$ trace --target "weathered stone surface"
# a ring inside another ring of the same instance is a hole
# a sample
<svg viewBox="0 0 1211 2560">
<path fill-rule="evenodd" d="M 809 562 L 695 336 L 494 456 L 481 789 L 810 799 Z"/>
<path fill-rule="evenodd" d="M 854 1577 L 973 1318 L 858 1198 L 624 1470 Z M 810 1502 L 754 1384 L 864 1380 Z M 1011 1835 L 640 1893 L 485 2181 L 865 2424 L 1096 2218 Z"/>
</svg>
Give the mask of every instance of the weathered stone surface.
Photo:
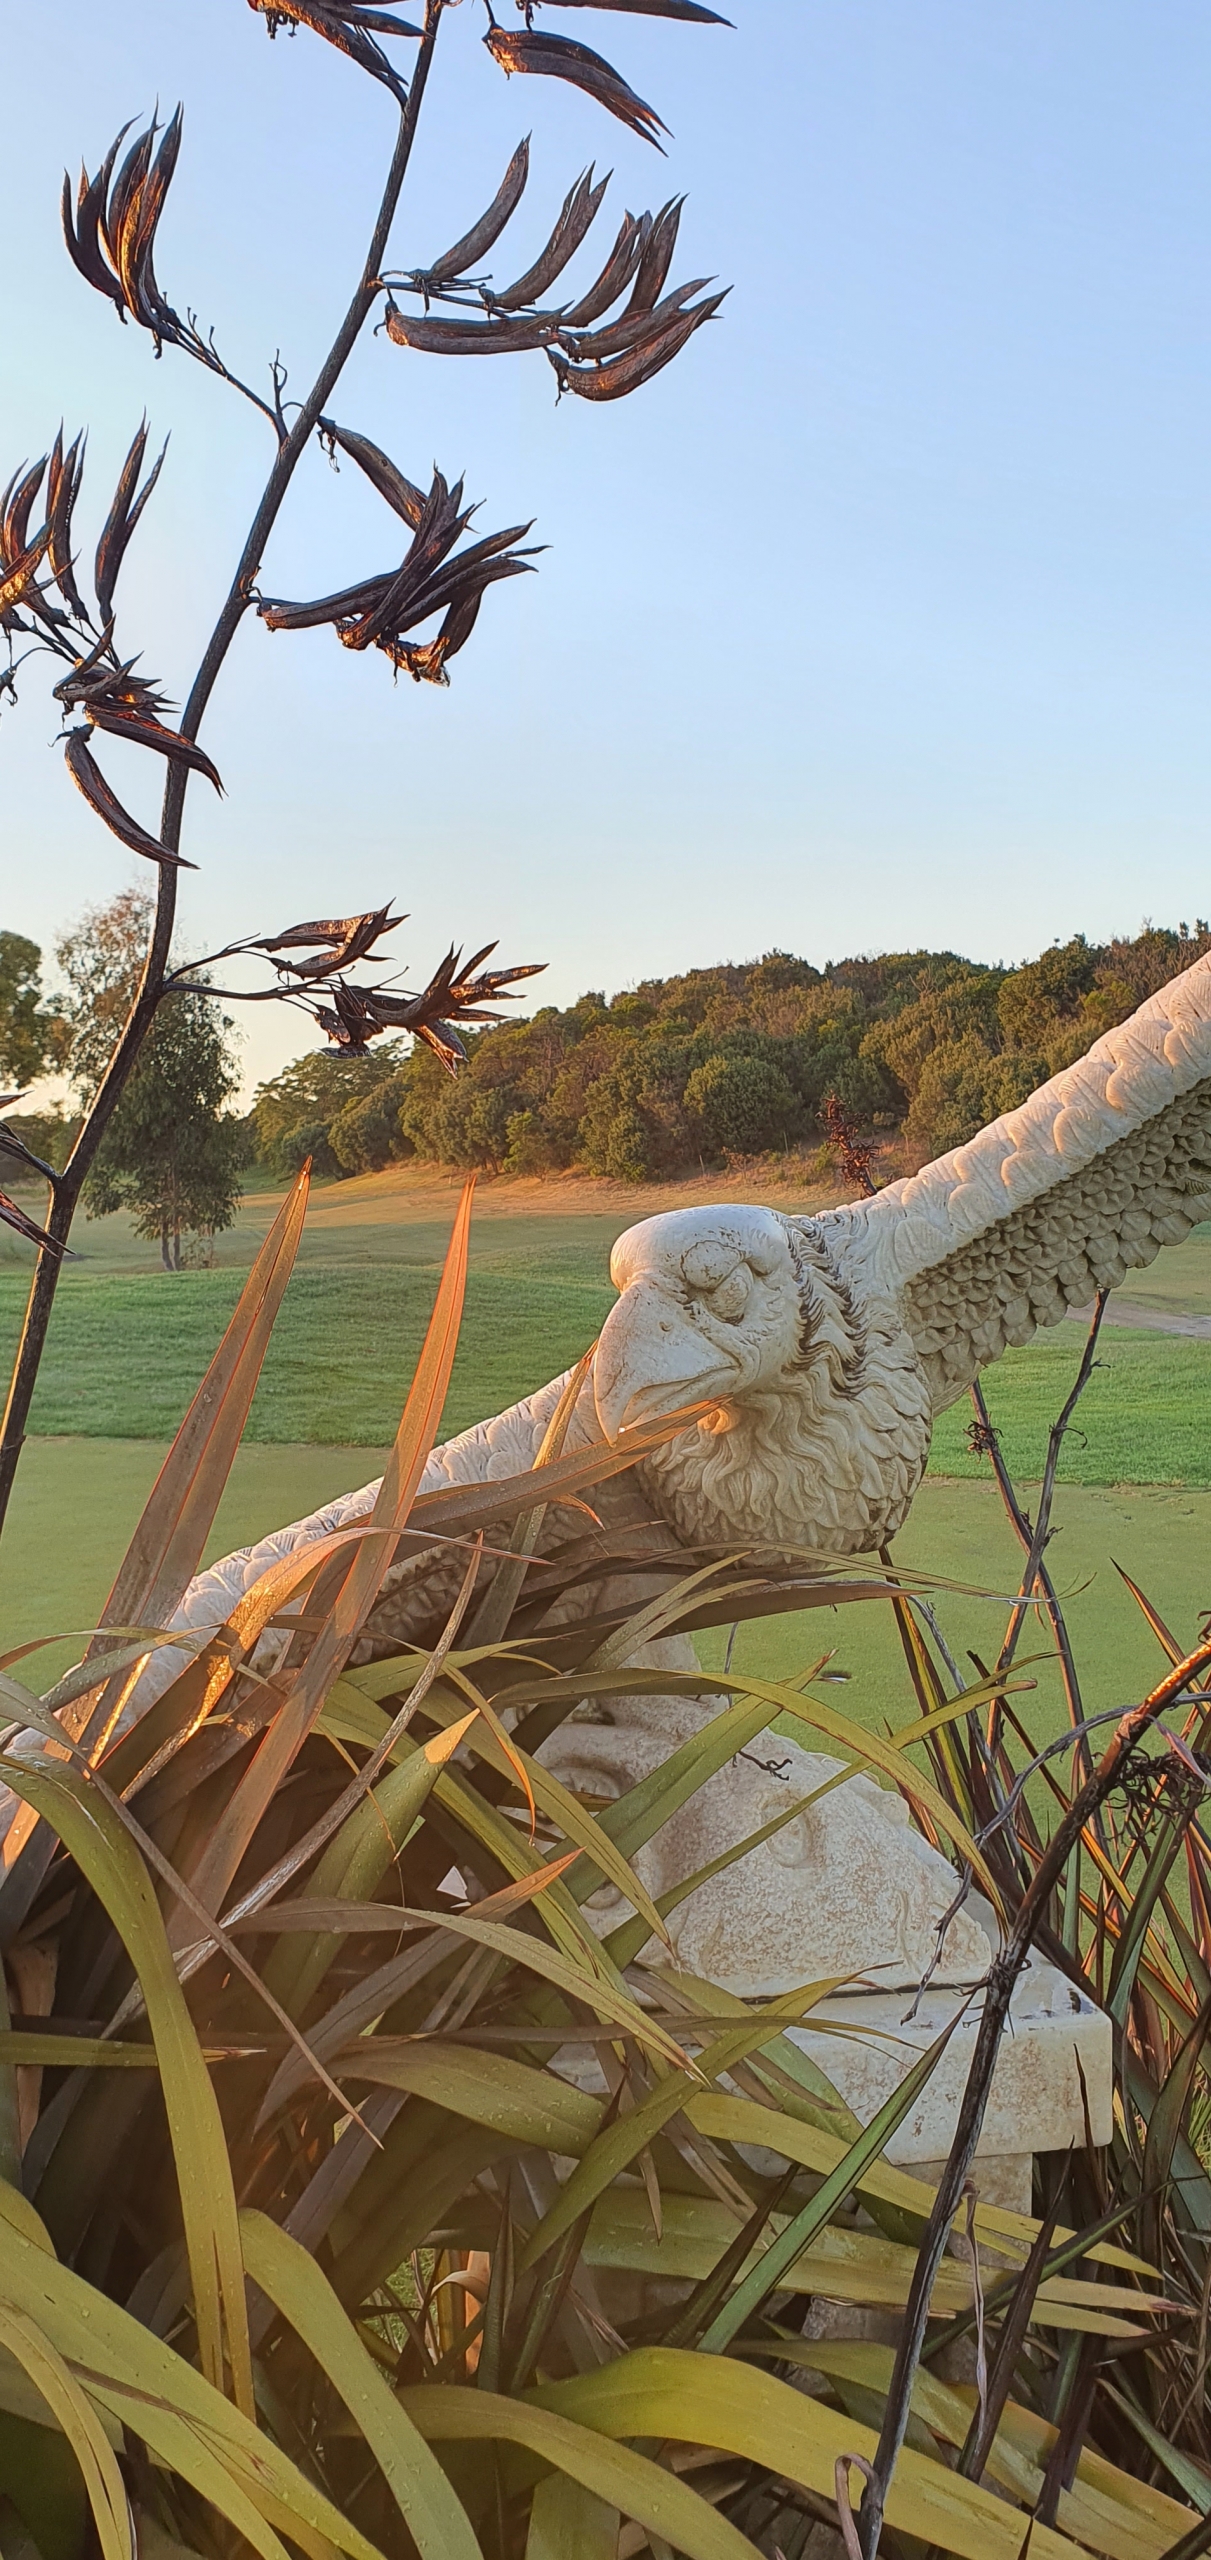
<svg viewBox="0 0 1211 2560">
<path fill-rule="evenodd" d="M 844 1761 L 807 1752 L 767 1730 L 709 1781 L 635 1858 L 636 1869 L 655 1899 L 797 1804 L 806 1806 L 784 1828 L 700 1888 L 670 1916 L 669 1931 L 680 1968 L 746 1997 L 773 1996 L 799 1984 L 841 1977 L 895 1990 L 916 1986 L 938 1953 L 938 1931 L 957 1889 L 957 1875 L 911 1826 L 905 1803 L 862 1773 L 841 1779 Z M 579 1795 L 609 1799 L 645 1778 L 718 1712 L 717 1703 L 656 1695 L 618 1703 L 615 1722 L 594 1715 L 567 1722 L 541 1749 L 542 1760 Z M 963 1912 L 946 1929 L 937 1978 L 944 1983 L 974 1982 L 983 1975 L 993 1952 L 983 1926 Z M 595 1896 L 589 1912 L 604 1935 L 630 1908 L 610 1890 Z M 649 1941 L 644 1961 L 660 1961 L 656 1941 Z M 692 1667 L 693 1655 L 685 1645 L 677 1666 Z"/>
<path fill-rule="evenodd" d="M 687 1406 L 706 1409 L 636 1470 L 630 1486 L 660 1555 L 689 1551 L 872 1555 L 901 1527 L 926 1467 L 933 1418 L 992 1360 L 1180 1238 L 1211 1208 L 1211 957 L 1173 980 L 1070 1067 L 964 1146 L 874 1196 L 811 1218 L 740 1204 L 689 1209 L 640 1222 L 617 1241 L 610 1269 L 619 1291 L 570 1423 L 569 1448 Z M 847 1994 L 847 2036 L 826 2041 L 833 2076 L 848 2077 L 858 2113 L 893 2084 L 896 2053 L 911 2058 L 953 1988 L 985 1970 L 989 1940 L 970 1907 L 948 1924 L 932 1991 L 909 2029 L 899 1998 L 928 1968 L 955 1881 L 886 1791 L 853 1776 L 685 1903 L 671 1925 L 678 1961 L 750 1997 L 838 1974 L 872 1987 Z M 1095 2130 L 1108 2122 L 1108 2029 L 1040 1967 L 1019 2004 L 998 2077 L 986 2149 L 1006 2158 L 1084 2138 L 1074 2054 L 1083 2056 Z M 704 1791 L 640 1857 L 645 1881 L 660 1891 L 770 1820 L 790 1789 L 807 1795 L 838 1773 L 833 1762 L 766 1735 Z M 651 1771 L 708 1709 L 659 1694 L 570 1727 L 546 1748 L 549 1762 L 589 1795 L 616 1793 Z M 431 1454 L 422 1490 L 513 1476 L 533 1465 L 565 1384 L 558 1380 Z M 449 1612 L 463 1563 L 449 1543 L 397 1558 L 359 1642 L 364 1655 L 434 1640 Z M 172 1624 L 209 1629 L 280 1554 L 367 1515 L 378 1487 L 371 1485 L 216 1566 L 188 1587 Z M 970 2012 L 892 2157 L 927 2159 L 944 2152 L 973 2031 Z M 181 1663 L 166 1649 L 141 1677 L 129 1713 L 143 1712 Z M 606 1558 L 561 1604 L 565 1616 L 594 1610 L 611 1576 Z M 541 1532 L 547 1553 L 584 1529 L 552 1506 Z"/>
<path fill-rule="evenodd" d="M 956 2015 L 960 2020 L 929 2082 L 887 2147 L 890 2161 L 927 2173 L 948 2151 L 980 2015 L 979 1991 L 998 1935 L 991 1908 L 977 1895 L 948 1923 L 929 1989 L 913 1997 L 938 1952 L 938 1933 L 957 1892 L 957 1872 L 913 1830 L 902 1800 L 861 1773 L 841 1780 L 774 1836 L 710 1879 L 672 1913 L 668 1925 L 676 1966 L 745 1998 L 771 1997 L 805 1984 L 846 1979 L 792 2034 L 862 2122 L 867 2122 Z M 981 2138 L 980 2161 L 1016 2164 L 1003 2172 L 1028 2211 L 1031 2154 L 1085 2143 L 1084 2078 L 1095 2142 L 1111 2139 L 1110 2021 L 1055 1968 L 1035 1957 L 1017 1986 Z M 709 1781 L 636 1857 L 637 1871 L 655 1899 L 721 1856 L 786 1808 L 828 1785 L 846 1765 L 765 1732 Z M 713 1710 L 697 1700 L 655 1695 L 576 1717 L 549 1739 L 539 1755 L 576 1793 L 598 1799 L 618 1796 L 660 1767 L 672 1748 L 701 1731 Z M 611 1887 L 595 1896 L 588 1913 L 603 1935 L 630 1910 Z M 683 1640 L 667 1640 L 646 1658 L 655 1673 L 684 1661 Z M 645 1964 L 668 1962 L 655 1940 L 647 1941 Z"/>
</svg>

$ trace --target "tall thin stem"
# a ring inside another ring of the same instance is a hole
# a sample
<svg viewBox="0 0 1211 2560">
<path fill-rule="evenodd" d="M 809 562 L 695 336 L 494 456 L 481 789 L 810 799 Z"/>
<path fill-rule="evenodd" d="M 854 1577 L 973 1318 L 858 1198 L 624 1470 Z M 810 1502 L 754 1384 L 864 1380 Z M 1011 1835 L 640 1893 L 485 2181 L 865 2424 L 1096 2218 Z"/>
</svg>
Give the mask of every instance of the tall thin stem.
<svg viewBox="0 0 1211 2560">
<path fill-rule="evenodd" d="M 162 997 L 176 913 L 177 866 L 162 863 L 149 948 L 129 1013 L 64 1170 L 53 1177 L 46 1227 L 53 1244 L 39 1250 L 0 1433 L 0 1532 L 4 1525 L 46 1340 L 63 1255 L 86 1177 L 149 1032 Z M 180 724 L 182 736 L 195 739 L 217 679 L 249 602 L 268 539 L 298 464 L 373 306 L 389 237 L 407 171 L 445 0 L 427 0 L 424 30 L 386 181 L 359 281 L 341 325 L 307 397 L 279 449 L 254 516 L 229 589 L 193 681 Z M 171 853 L 179 850 L 189 769 L 172 762 L 164 790 L 160 839 Z"/>
<path fill-rule="evenodd" d="M 998 1662 L 998 1669 L 1006 1669 L 1011 1665 L 1027 1610 L 1035 1588 L 1043 1553 L 1050 1534 L 1050 1521 L 1058 1465 L 1063 1439 L 1070 1427 L 1075 1408 L 1092 1374 L 1098 1338 L 1109 1294 L 1108 1289 L 1101 1289 L 1097 1294 L 1082 1359 L 1072 1389 L 1050 1431 L 1043 1478 L 1019 1598 L 1011 1617 Z"/>
<path fill-rule="evenodd" d="M 992 1425 L 978 1379 L 970 1389 L 983 1449 L 989 1456 L 1006 1511 L 1028 1559 L 1035 1539 L 1031 1524 L 1022 1508 L 1007 1469 L 997 1433 Z M 1040 1555 L 1034 1570 L 1034 1585 L 1041 1591 L 1056 1643 L 1070 1721 L 1074 1728 L 1083 1722 L 1083 1709 L 1075 1659 L 1060 1603 L 1045 1562 Z M 995 1704 L 990 1714 L 990 1741 L 994 1736 Z"/>
<path fill-rule="evenodd" d="M 1206 1641 L 1168 1674 L 1140 1705 L 1125 1712 L 1106 1751 L 1057 1828 L 1024 1895 L 1014 1925 L 989 1971 L 982 2014 L 953 2142 L 912 2277 L 873 2470 L 858 2513 L 857 2530 L 862 2560 L 876 2560 L 889 2485 L 903 2444 L 936 2279 L 979 2140 L 1014 1988 L 1072 1850 L 1120 1780 L 1127 1758 L 1149 1726 L 1211 1663 L 1211 1641 Z"/>
</svg>

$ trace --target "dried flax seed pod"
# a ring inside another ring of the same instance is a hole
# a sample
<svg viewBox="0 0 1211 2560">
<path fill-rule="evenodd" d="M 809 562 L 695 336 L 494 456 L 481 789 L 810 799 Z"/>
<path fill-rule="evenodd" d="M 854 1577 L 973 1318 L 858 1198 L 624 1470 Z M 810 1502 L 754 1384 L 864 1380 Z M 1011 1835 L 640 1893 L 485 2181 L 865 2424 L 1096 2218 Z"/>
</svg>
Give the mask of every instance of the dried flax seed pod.
<svg viewBox="0 0 1211 2560">
<path fill-rule="evenodd" d="M 655 338 L 602 364 L 575 366 L 553 350 L 547 352 L 556 374 L 561 397 L 565 391 L 598 403 L 621 397 L 642 386 L 673 360 L 699 326 L 713 316 L 724 297 L 721 293 L 682 315 Z"/>
<path fill-rule="evenodd" d="M 385 315 L 385 330 L 393 343 L 419 351 L 450 355 L 472 355 L 527 352 L 550 345 L 561 323 L 561 313 L 554 311 L 519 320 L 462 321 L 408 315 L 391 303 Z"/>
<path fill-rule="evenodd" d="M 503 29 L 493 21 L 483 41 L 507 76 L 523 74 L 557 77 L 579 87 L 635 132 L 661 150 L 656 134 L 669 131 L 660 117 L 628 85 L 621 75 L 602 57 L 574 40 L 522 30 Z"/>
<path fill-rule="evenodd" d="M 529 139 L 527 135 L 515 150 L 497 194 L 485 212 L 466 234 L 426 269 L 417 271 L 417 281 L 433 286 L 446 284 L 476 266 L 493 246 L 519 204 L 527 182 L 529 167 Z"/>
<path fill-rule="evenodd" d="M 531 267 L 500 295 L 492 294 L 493 307 L 513 312 L 530 305 L 544 295 L 582 243 L 597 214 L 609 182 L 609 174 L 594 187 L 590 167 L 569 191 L 547 244 Z"/>
<path fill-rule="evenodd" d="M 158 863 L 187 868 L 196 867 L 152 837 L 131 817 L 113 793 L 89 751 L 86 729 L 70 731 L 65 742 L 65 760 L 70 774 L 78 789 L 113 834 L 132 851 Z"/>
</svg>

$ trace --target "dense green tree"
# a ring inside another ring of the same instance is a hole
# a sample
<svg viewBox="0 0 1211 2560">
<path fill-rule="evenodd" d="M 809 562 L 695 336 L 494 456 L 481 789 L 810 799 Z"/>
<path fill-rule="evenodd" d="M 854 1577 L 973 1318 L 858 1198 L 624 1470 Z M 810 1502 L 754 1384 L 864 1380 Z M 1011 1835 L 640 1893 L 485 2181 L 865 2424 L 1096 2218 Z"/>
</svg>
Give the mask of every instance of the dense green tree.
<svg viewBox="0 0 1211 2560">
<path fill-rule="evenodd" d="M 345 1107 L 364 1100 L 388 1079 L 401 1058 L 399 1044 L 388 1044 L 364 1059 L 348 1058 L 330 1049 L 307 1052 L 257 1089 L 250 1114 L 257 1154 L 276 1171 L 293 1174 L 305 1155 L 315 1153 L 314 1145 L 302 1143 L 317 1131 L 325 1133 Z M 338 1159 L 331 1154 L 324 1171 L 338 1170 Z"/>
<path fill-rule="evenodd" d="M 684 1089 L 685 1111 L 701 1122 L 709 1154 L 752 1154 L 786 1143 L 800 1134 L 804 1116 L 802 1103 L 779 1066 L 760 1056 L 718 1052 L 693 1070 Z"/>
<path fill-rule="evenodd" d="M 0 929 L 0 1082 L 22 1088 L 48 1069 L 63 1065 L 68 1033 L 59 1007 L 44 1000 L 41 979 L 41 950 L 35 942 L 15 932 Z"/>
<path fill-rule="evenodd" d="M 327 1132 L 328 1145 L 342 1172 L 348 1174 L 378 1171 L 390 1161 L 413 1151 L 400 1126 L 400 1110 L 406 1093 L 406 1069 L 400 1068 L 375 1085 L 372 1091 L 347 1102 L 332 1121 Z"/>
<path fill-rule="evenodd" d="M 83 1198 L 90 1217 L 104 1216 L 124 1206 L 133 1212 L 137 1233 L 159 1242 L 164 1269 L 180 1271 L 186 1251 L 204 1252 L 215 1234 L 233 1223 L 249 1143 L 242 1123 L 227 1107 L 239 1083 L 230 1021 L 214 1000 L 198 993 L 173 993 L 164 999 L 102 1143 Z M 126 1015 L 146 944 L 149 901 L 129 891 L 106 907 L 89 911 L 56 948 L 68 989 L 65 1011 L 71 1032 L 67 1066 L 81 1100 L 88 1102 L 104 1070 L 116 1027 Z"/>
</svg>

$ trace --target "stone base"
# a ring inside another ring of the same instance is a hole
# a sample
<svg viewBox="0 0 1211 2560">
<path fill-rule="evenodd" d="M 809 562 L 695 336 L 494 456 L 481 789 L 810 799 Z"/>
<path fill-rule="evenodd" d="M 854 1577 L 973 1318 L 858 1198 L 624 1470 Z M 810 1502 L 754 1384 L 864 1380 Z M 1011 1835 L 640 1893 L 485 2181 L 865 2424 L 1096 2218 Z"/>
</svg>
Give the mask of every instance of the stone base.
<svg viewBox="0 0 1211 2560">
<path fill-rule="evenodd" d="M 1110 2019 L 1047 1963 L 1031 1962 L 1018 1985 L 995 2074 L 979 2148 L 977 2183 L 985 2200 L 1029 2212 L 1029 2163 L 1033 2153 L 1109 2143 L 1112 2130 L 1112 2040 Z M 820 2004 L 809 2024 L 787 2032 L 829 2078 L 861 2121 L 867 2123 L 962 2007 L 962 1994 L 948 1988 L 926 1992 L 916 2007 L 905 1993 L 851 1992 Z M 969 2070 L 982 2002 L 979 1993 L 971 1999 L 929 2081 L 886 2148 L 888 2162 L 922 2176 L 938 2175 L 948 2152 Z M 1008 2192 L 993 2194 L 992 2178 Z"/>
<path fill-rule="evenodd" d="M 999 2154 L 978 2150 L 973 2163 L 972 2178 L 980 2204 L 1028 2217 L 1032 2214 L 1034 2154 Z M 913 2161 L 911 2174 L 936 2188 L 940 2184 L 946 2165 L 945 2159 L 933 2161 Z"/>
</svg>

